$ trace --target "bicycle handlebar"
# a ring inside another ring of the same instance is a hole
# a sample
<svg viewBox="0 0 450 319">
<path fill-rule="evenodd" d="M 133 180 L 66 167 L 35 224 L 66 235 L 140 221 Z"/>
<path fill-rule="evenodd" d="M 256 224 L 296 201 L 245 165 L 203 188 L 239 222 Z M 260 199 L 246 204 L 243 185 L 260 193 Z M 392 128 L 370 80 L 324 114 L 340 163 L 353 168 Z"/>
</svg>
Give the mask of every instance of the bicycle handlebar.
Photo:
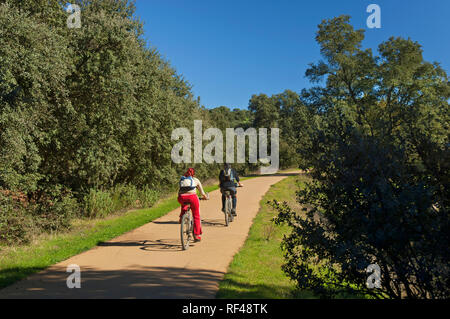
<svg viewBox="0 0 450 319">
<path fill-rule="evenodd" d="M 209 200 L 209 195 L 210 194 L 206 193 L 207 198 L 205 199 L 202 197 L 199 198 L 199 200 Z"/>
</svg>

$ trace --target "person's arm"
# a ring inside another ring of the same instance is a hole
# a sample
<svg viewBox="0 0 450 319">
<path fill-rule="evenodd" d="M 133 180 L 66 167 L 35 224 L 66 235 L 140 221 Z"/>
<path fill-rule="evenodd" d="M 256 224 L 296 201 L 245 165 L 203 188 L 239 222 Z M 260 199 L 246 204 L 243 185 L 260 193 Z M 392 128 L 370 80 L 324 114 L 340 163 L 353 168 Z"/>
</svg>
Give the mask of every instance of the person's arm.
<svg viewBox="0 0 450 319">
<path fill-rule="evenodd" d="M 196 184 L 197 184 L 196 186 L 197 188 L 200 192 L 203 198 L 203 199 L 207 199 L 207 196 L 203 189 L 201 182 L 197 179 L 196 180 Z"/>
<path fill-rule="evenodd" d="M 219 176 L 219 181 L 221 185 L 223 182 L 224 176 L 224 172 L 225 171 L 221 170 Z"/>
<path fill-rule="evenodd" d="M 237 171 L 233 169 L 233 173 L 237 182 L 240 182 L 239 176 L 237 172 L 235 172 Z"/>
<path fill-rule="evenodd" d="M 240 179 L 236 171 L 234 169 L 234 173 L 233 171 L 236 180 L 239 186 L 242 187 L 243 187 L 243 185 L 240 181 Z"/>
</svg>

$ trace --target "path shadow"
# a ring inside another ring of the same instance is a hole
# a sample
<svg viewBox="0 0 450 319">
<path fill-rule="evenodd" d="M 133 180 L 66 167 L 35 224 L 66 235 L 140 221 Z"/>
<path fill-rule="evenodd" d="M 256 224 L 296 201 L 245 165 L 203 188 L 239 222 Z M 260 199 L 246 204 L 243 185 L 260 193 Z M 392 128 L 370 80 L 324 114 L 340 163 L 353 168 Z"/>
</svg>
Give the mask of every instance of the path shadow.
<svg viewBox="0 0 450 319">
<path fill-rule="evenodd" d="M 139 265 L 132 265 L 130 269 L 118 270 L 103 270 L 87 267 L 81 267 L 81 289 L 68 289 L 66 282 L 68 274 L 64 267 L 58 268 L 53 267 L 43 272 L 30 277 L 12 286 L 0 290 L 0 299 L 9 298 L 53 299 L 60 298 L 68 299 L 75 298 L 101 299 L 110 298 L 136 298 L 159 299 L 173 299 L 214 298 L 218 283 L 225 273 L 202 269 L 189 269 L 174 267 L 146 267 Z M 0 276 L 4 275 L 5 269 L 0 272 Z"/>
<path fill-rule="evenodd" d="M 141 247 L 138 249 L 149 251 L 171 251 L 182 250 L 181 242 L 177 239 L 159 239 L 157 240 L 149 240 L 130 242 L 102 242 L 97 245 L 100 246 L 109 246 L 130 247 L 130 246 Z"/>
<path fill-rule="evenodd" d="M 288 177 L 291 176 L 295 176 L 303 174 L 305 174 L 306 173 L 297 172 L 299 173 L 293 172 L 295 173 L 283 173 L 265 174 L 249 174 L 244 176 L 247 177 L 264 177 L 275 176 L 279 176 L 283 177 L 284 176 Z"/>
<path fill-rule="evenodd" d="M 179 224 L 179 222 L 177 221 L 154 221 L 151 223 L 158 224 Z"/>
<path fill-rule="evenodd" d="M 220 219 L 205 219 L 201 221 L 202 225 L 202 226 L 209 227 L 225 227 L 225 222 L 224 218 Z"/>
<path fill-rule="evenodd" d="M 121 247 L 138 246 L 142 246 L 143 244 L 142 240 L 141 242 L 101 242 L 96 245 L 99 246 L 117 246 Z"/>
<path fill-rule="evenodd" d="M 150 251 L 180 251 L 182 250 L 182 246 L 179 239 L 159 239 L 157 240 L 145 240 L 142 245 L 141 250 Z"/>
</svg>

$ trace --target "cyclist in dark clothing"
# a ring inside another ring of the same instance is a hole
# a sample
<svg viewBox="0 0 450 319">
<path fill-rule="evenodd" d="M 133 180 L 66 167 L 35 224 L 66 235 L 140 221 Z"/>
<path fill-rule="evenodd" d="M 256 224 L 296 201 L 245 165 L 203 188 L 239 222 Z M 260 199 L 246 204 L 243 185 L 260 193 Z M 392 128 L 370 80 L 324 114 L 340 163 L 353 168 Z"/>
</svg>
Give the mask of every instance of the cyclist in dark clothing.
<svg viewBox="0 0 450 319">
<path fill-rule="evenodd" d="M 236 187 L 238 184 L 241 188 L 243 186 L 240 182 L 239 176 L 233 168 L 231 168 L 231 165 L 227 163 L 224 164 L 224 169 L 220 171 L 219 177 L 221 193 L 222 193 L 222 212 L 225 212 L 225 203 L 226 199 L 225 192 L 227 190 L 231 192 L 232 198 L 232 214 L 236 217 L 236 211 L 237 199 L 236 194 L 237 192 Z"/>
</svg>

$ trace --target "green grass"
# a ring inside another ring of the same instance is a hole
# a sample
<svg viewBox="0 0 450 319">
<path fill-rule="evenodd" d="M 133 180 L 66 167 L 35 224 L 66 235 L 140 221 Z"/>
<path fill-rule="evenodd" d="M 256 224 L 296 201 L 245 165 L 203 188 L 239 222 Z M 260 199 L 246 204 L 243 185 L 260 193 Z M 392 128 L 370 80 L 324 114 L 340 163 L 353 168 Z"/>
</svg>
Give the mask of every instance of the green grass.
<svg viewBox="0 0 450 319">
<path fill-rule="evenodd" d="M 280 202 L 287 201 L 292 207 L 296 207 L 295 194 L 298 185 L 307 179 L 304 175 L 289 177 L 272 186 L 260 202 L 261 208 L 254 220 L 245 244 L 235 256 L 224 278 L 221 282 L 216 297 L 229 299 L 236 298 L 265 298 L 269 299 L 306 298 L 316 298 L 310 291 L 296 291 L 294 283 L 281 271 L 281 266 L 284 262 L 283 254 L 280 245 L 284 234 L 289 232 L 288 226 L 276 226 L 270 221 L 277 214 L 266 202 L 275 198 Z"/>
<path fill-rule="evenodd" d="M 15 282 L 58 262 L 62 261 L 94 247 L 98 244 L 116 237 L 152 221 L 179 207 L 176 194 L 172 194 L 171 196 L 159 202 L 152 208 L 135 210 L 129 211 L 125 213 L 113 215 L 105 219 L 80 219 L 74 221 L 73 229 L 67 233 L 62 233 L 50 235 L 44 235 L 29 245 L 13 247 L 0 247 L 0 288 L 5 287 Z M 219 188 L 217 185 L 203 187 L 207 193 Z"/>
</svg>

